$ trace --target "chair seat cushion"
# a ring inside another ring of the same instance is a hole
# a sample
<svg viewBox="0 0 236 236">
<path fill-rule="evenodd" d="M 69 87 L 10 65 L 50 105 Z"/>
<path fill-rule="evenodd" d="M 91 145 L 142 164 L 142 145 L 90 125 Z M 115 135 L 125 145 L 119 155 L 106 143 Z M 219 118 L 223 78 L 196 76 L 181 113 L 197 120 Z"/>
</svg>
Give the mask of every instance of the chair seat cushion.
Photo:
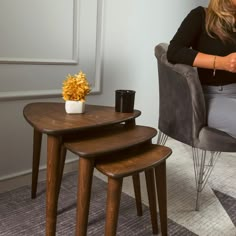
<svg viewBox="0 0 236 236">
<path fill-rule="evenodd" d="M 228 152 L 236 152 L 236 139 L 226 133 L 219 130 L 214 129 L 209 127 L 206 127 L 202 128 L 199 134 L 199 138 L 198 143 L 197 143 L 193 146 L 197 146 L 197 147 L 202 149 L 211 151 Z"/>
</svg>

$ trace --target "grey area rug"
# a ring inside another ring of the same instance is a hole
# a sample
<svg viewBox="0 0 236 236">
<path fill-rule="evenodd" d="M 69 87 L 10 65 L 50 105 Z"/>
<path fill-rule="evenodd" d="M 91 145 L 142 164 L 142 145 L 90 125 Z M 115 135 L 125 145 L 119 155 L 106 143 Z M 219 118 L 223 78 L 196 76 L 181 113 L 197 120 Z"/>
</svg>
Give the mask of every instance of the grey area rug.
<svg viewBox="0 0 236 236">
<path fill-rule="evenodd" d="M 12 191 L 0 194 L 0 235 L 2 236 L 45 235 L 45 182 L 39 183 L 38 190 L 38 195 L 36 199 L 32 200 L 30 197 L 30 187 L 26 186 Z M 60 194 L 58 210 L 57 231 L 57 235 L 66 236 L 75 235 L 75 223 L 77 180 L 77 173 L 72 173 L 64 176 Z M 123 193 L 122 195 L 121 202 L 118 226 L 117 235 L 123 236 L 134 235 L 138 235 L 143 236 L 152 234 L 149 212 L 149 208 L 143 205 L 143 216 L 139 218 L 136 214 L 135 202 L 133 198 Z M 105 213 L 106 189 L 107 185 L 108 184 L 94 176 L 93 183 L 91 201 L 88 230 L 88 235 L 104 235 Z M 197 234 L 192 233 L 185 228 L 169 220 L 168 224 L 169 230 L 169 235 L 190 236 Z"/>
<path fill-rule="evenodd" d="M 45 182 L 40 182 L 38 188 L 38 195 L 36 199 L 32 200 L 30 197 L 30 187 L 26 186 L 12 191 L 0 194 L 0 236 L 22 236 L 45 235 Z M 60 194 L 58 210 L 57 233 L 58 236 L 68 236 L 76 234 L 75 233 L 76 192 L 77 190 L 77 173 L 71 173 L 64 176 Z M 152 235 L 149 211 L 148 207 L 143 206 L 144 213 L 142 217 L 137 217 L 136 212 L 135 203 L 133 198 L 123 193 L 122 195 L 121 202 L 118 226 L 117 235 L 123 236 L 138 235 L 143 236 L 148 235 Z M 88 229 L 88 235 L 95 235 L 97 236 L 104 235 L 105 212 L 106 190 L 107 185 L 108 184 L 94 176 L 93 183 L 91 201 Z M 216 195 L 220 200 L 234 223 L 235 224 L 236 214 L 235 209 L 236 203 L 236 199 L 226 195 L 218 191 L 215 191 Z M 188 236 L 201 235 L 192 232 L 185 227 L 180 225 L 173 220 L 169 219 L 168 224 L 169 236 Z M 210 218 L 208 223 L 210 224 Z"/>
<path fill-rule="evenodd" d="M 183 226 L 192 232 L 200 236 L 236 236 L 236 225 L 235 223 L 236 211 L 236 153 L 222 153 L 216 164 L 212 173 L 202 193 L 201 198 L 200 211 L 195 211 L 196 189 L 191 147 L 183 144 L 172 139 L 168 139 L 166 145 L 172 148 L 173 153 L 167 161 L 167 174 L 168 196 L 168 217 L 176 223 Z"/>
</svg>

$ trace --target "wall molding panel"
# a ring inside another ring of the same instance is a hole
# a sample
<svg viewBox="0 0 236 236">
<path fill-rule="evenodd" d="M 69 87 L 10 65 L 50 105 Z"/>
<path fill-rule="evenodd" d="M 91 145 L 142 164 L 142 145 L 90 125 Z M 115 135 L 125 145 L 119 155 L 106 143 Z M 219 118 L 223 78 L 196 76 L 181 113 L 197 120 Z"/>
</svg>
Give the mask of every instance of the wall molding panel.
<svg viewBox="0 0 236 236">
<path fill-rule="evenodd" d="M 3 85 L 0 89 L 0 101 L 37 98 L 56 97 L 61 96 L 61 87 L 59 87 L 66 74 L 77 72 L 81 69 L 85 68 L 87 76 L 92 87 L 92 94 L 101 92 L 101 86 L 102 54 L 103 50 L 102 46 L 103 24 L 104 0 L 99 0 L 95 2 L 92 0 L 63 0 L 54 15 L 58 15 L 60 11 L 66 13 L 62 18 L 64 22 L 66 16 L 71 16 L 71 19 L 66 22 L 63 28 L 70 33 L 68 35 L 62 34 L 66 38 L 64 48 L 59 44 L 53 45 L 47 45 L 47 48 L 41 50 L 39 46 L 36 50 L 31 48 L 28 54 L 21 49 L 18 50 L 16 45 L 16 53 L 11 51 L 13 49 L 6 49 L 6 46 L 11 47 L 11 43 L 16 44 L 5 36 L 3 42 L 7 42 L 0 45 L 0 72 L 2 67 L 4 69 L 0 73 L 0 82 L 3 77 Z M 14 7 L 16 3 L 20 4 L 19 1 L 24 6 L 33 1 L 29 0 L 3 0 L 0 4 L 0 12 L 5 11 L 9 8 Z M 35 78 L 28 74 L 25 78 L 21 68 L 34 69 L 36 75 L 45 68 L 49 71 L 50 84 L 45 76 L 41 77 L 38 74 Z M 16 78 L 15 74 L 8 79 L 6 75 L 9 68 L 20 70 L 23 75 L 22 78 Z M 38 1 L 37 6 L 42 12 L 49 2 L 48 0 Z M 56 27 L 59 33 L 49 37 L 50 44 L 54 41 L 56 42 L 59 34 L 61 34 L 60 27 Z M 51 0 L 50 2 L 54 2 L 54 6 L 50 3 L 48 7 L 55 8 L 55 3 L 59 4 L 58 0 Z M 42 14 L 45 18 L 53 9 Z M 18 46 L 21 47 L 24 37 L 22 37 Z M 17 17 L 23 18 L 21 24 L 25 21 L 23 15 Z M 50 22 L 55 24 L 57 17 Z M 2 8 L 1 4 L 6 4 L 7 7 Z M 55 78 L 54 83 L 51 74 L 54 74 Z M 29 27 L 25 27 L 28 29 L 33 26 L 29 23 Z M 41 55 L 46 51 L 45 58 Z M 14 79 L 15 83 L 9 81 Z M 42 83 L 37 84 L 40 79 Z M 0 20 L 3 17 L 0 13 Z M 40 19 L 35 21 L 40 23 Z M 6 27 L 2 26 L 6 32 Z M 23 28 L 23 32 L 28 31 Z M 23 51 L 25 55 L 20 55 Z M 30 7 L 33 8 L 33 2 Z M 53 72 L 54 68 L 57 74 Z M 24 87 L 22 83 L 27 84 Z M 11 87 L 12 84 L 17 87 Z M 40 28 L 40 24 L 36 26 Z M 90 24 L 87 28 L 86 24 Z M 35 38 L 33 34 L 32 40 Z M 85 19 L 85 16 L 90 19 Z M 43 30 L 45 25 L 42 25 Z M 13 36 L 10 33 L 9 37 Z M 82 5 L 83 9 L 79 6 Z M 55 82 L 55 88 L 53 85 Z M 85 49 L 90 51 L 85 51 Z"/>
<path fill-rule="evenodd" d="M 34 7 L 35 1 L 27 0 L 3 0 L 0 10 L 0 21 L 2 22 L 0 26 L 0 31 L 3 32 L 0 47 L 0 63 L 41 64 L 74 64 L 78 63 L 78 0 L 65 0 L 61 1 L 53 0 L 48 1 L 44 0 L 38 2 Z M 71 27 L 61 27 L 62 22 L 67 25 Z M 62 11 L 67 6 L 67 11 Z"/>
</svg>

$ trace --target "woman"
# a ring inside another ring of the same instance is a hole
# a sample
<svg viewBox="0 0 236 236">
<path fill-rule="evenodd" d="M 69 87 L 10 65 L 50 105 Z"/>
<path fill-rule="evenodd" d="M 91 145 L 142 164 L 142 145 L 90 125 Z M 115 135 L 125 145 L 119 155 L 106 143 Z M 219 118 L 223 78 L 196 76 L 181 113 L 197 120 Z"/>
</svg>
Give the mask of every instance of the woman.
<svg viewBox="0 0 236 236">
<path fill-rule="evenodd" d="M 167 55 L 169 62 L 186 64 L 197 67 L 200 81 L 202 85 L 205 96 L 208 109 L 208 126 L 224 131 L 236 138 L 236 0 L 210 0 L 208 8 L 198 7 L 192 10 L 183 21 L 169 45 Z"/>
</svg>

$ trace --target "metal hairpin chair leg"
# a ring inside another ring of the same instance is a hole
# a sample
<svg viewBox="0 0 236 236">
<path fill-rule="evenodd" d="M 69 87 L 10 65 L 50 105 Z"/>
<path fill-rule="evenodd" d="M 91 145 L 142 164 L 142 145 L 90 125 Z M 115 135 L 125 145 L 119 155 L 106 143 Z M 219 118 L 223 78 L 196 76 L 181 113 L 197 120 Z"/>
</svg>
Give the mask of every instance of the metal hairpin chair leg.
<svg viewBox="0 0 236 236">
<path fill-rule="evenodd" d="M 199 212 L 200 204 L 200 199 L 201 193 L 205 186 L 219 156 L 220 156 L 221 152 L 217 152 L 202 150 L 198 148 L 192 147 L 192 151 L 194 167 L 196 185 L 197 193 L 195 210 Z M 157 140 L 157 144 L 164 145 L 165 145 L 166 142 L 168 138 L 168 136 L 160 131 L 159 130 Z"/>
<path fill-rule="evenodd" d="M 197 192 L 196 205 L 195 210 L 199 212 L 200 203 L 200 199 L 201 193 L 205 186 L 219 156 L 220 156 L 220 152 L 215 152 L 203 150 L 196 148 L 192 147 L 193 160 L 194 166 L 195 177 Z"/>
<path fill-rule="evenodd" d="M 168 137 L 167 135 L 163 133 L 159 130 L 158 133 L 157 140 L 157 144 L 161 145 L 165 145 L 166 141 L 167 141 Z"/>
</svg>

